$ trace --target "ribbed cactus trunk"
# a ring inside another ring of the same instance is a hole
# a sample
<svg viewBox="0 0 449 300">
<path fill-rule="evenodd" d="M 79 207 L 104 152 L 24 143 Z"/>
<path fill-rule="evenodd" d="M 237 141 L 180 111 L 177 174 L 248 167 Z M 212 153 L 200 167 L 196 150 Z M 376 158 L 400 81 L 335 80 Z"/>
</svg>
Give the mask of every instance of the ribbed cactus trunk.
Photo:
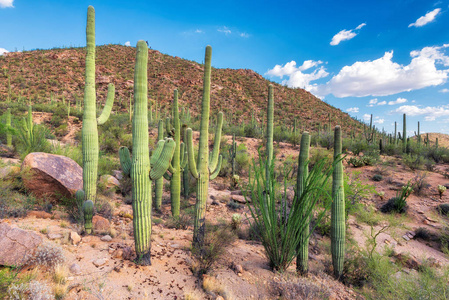
<svg viewBox="0 0 449 300">
<path fill-rule="evenodd" d="M 332 197 L 331 220 L 331 247 L 333 268 L 335 277 L 340 278 L 343 272 L 345 249 L 345 204 L 343 170 L 343 166 L 341 160 L 335 165 L 333 172 Z M 342 149 L 341 134 L 341 130 L 340 126 L 336 126 L 334 136 L 334 159 L 341 159 Z"/>
<path fill-rule="evenodd" d="M 6 114 L 6 125 L 8 130 L 12 128 L 11 125 L 11 110 L 12 109 L 8 108 Z M 7 147 L 12 147 L 12 136 L 10 132 L 8 131 L 6 135 L 7 145 Z"/>
<path fill-rule="evenodd" d="M 394 139 L 394 143 L 396 146 L 397 142 L 397 123 L 395 120 L 395 124 Z"/>
<path fill-rule="evenodd" d="M 403 114 L 403 132 L 402 136 L 403 144 L 403 152 L 406 152 L 407 143 L 406 130 L 406 114 Z"/>
<path fill-rule="evenodd" d="M 101 115 L 97 121 L 96 112 L 95 70 L 95 11 L 93 7 L 89 5 L 87 16 L 86 37 L 87 45 L 86 49 L 85 76 L 84 101 L 84 108 L 82 128 L 82 143 L 83 165 L 83 189 L 85 193 L 85 199 L 96 201 L 96 190 L 99 149 L 97 123 L 101 125 L 106 122 L 112 109 L 114 98 L 114 87 L 111 83 L 108 87 L 108 94 L 106 104 Z"/>
<path fill-rule="evenodd" d="M 162 200 L 164 184 L 164 178 L 162 177 L 156 180 L 155 181 L 155 202 L 154 200 L 155 206 L 155 210 L 160 212 L 162 204 Z M 158 126 L 158 141 L 163 140 L 164 138 L 164 128 L 163 121 L 159 119 Z"/>
<path fill-rule="evenodd" d="M 85 231 L 87 234 L 91 234 L 92 232 L 93 225 L 92 222 L 94 209 L 94 205 L 92 201 L 90 200 L 86 200 L 88 201 L 84 201 L 82 208 L 83 208 L 84 224 Z"/>
<path fill-rule="evenodd" d="M 210 88 L 211 62 L 212 48 L 208 45 L 206 48 L 204 68 L 203 91 L 200 127 L 200 137 L 197 162 L 195 162 L 193 149 L 192 132 L 191 128 L 187 129 L 188 158 L 190 171 L 192 175 L 197 179 L 197 199 L 195 209 L 194 229 L 193 242 L 194 247 L 200 248 L 204 245 L 205 229 L 205 221 L 206 205 L 208 194 L 209 181 L 215 178 L 218 174 L 221 167 L 222 157 L 219 155 L 223 115 L 220 111 L 218 115 L 217 124 L 215 134 L 213 151 L 209 157 L 209 147 L 208 143 L 209 131 L 210 103 Z"/>
<path fill-rule="evenodd" d="M 417 136 L 417 141 L 419 146 L 421 145 L 421 141 L 420 130 L 420 122 L 418 121 Z"/>
<path fill-rule="evenodd" d="M 296 201 L 300 201 L 301 197 L 303 193 L 307 178 L 309 173 L 308 166 L 309 155 L 310 141 L 310 136 L 308 132 L 304 132 L 301 137 L 300 148 L 300 153 L 298 157 L 298 170 L 297 175 L 296 196 L 295 194 Z M 309 235 L 309 226 L 310 221 L 308 216 L 306 221 L 305 219 L 305 225 L 304 229 L 300 233 L 300 240 L 297 249 L 297 272 L 303 275 L 308 272 L 308 257 Z M 303 207 L 308 207 L 307 203 Z M 303 201 L 307 201 L 307 199 L 302 199 Z"/>
</svg>

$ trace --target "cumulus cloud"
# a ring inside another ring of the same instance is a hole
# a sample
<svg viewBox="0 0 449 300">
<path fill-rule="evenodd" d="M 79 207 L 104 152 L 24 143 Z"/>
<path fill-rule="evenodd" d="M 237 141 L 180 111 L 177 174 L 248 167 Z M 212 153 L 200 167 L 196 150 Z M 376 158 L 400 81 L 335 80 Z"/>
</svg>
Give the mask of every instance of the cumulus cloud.
<svg viewBox="0 0 449 300">
<path fill-rule="evenodd" d="M 409 27 L 421 27 L 433 21 L 437 15 L 438 15 L 441 10 L 440 8 L 437 8 L 430 12 L 429 12 L 425 15 L 417 19 L 416 22 L 409 24 L 408 28 Z"/>
<path fill-rule="evenodd" d="M 232 33 L 232 32 L 228 27 L 224 26 L 222 27 L 217 29 L 217 31 L 226 34 L 224 35 L 228 35 Z"/>
<path fill-rule="evenodd" d="M 370 100 L 367 106 L 369 107 L 373 107 L 377 105 L 378 106 L 386 105 L 388 103 L 385 101 L 381 101 L 379 102 L 377 98 L 375 98 Z"/>
<path fill-rule="evenodd" d="M 382 102 L 378 102 L 377 105 L 382 106 L 382 105 L 386 105 L 388 103 L 385 101 L 380 101 Z"/>
<path fill-rule="evenodd" d="M 0 48 L 0 55 L 2 55 L 8 53 L 9 51 L 3 48 Z"/>
<path fill-rule="evenodd" d="M 445 83 L 448 77 L 449 69 L 437 69 L 436 65 L 449 66 L 449 57 L 445 55 L 444 51 L 449 45 L 448 43 L 442 46 L 426 47 L 420 50 L 410 52 L 411 60 L 410 64 L 404 66 L 397 63 L 393 62 L 393 51 L 385 53 L 383 57 L 372 61 L 358 61 L 351 65 L 343 67 L 330 81 L 323 85 L 316 86 L 310 91 L 321 97 L 330 94 L 340 98 L 352 96 L 357 97 L 370 96 L 385 96 L 395 94 L 401 92 L 419 89 L 426 87 L 439 85 Z"/>
<path fill-rule="evenodd" d="M 431 107 L 432 106 L 422 107 L 414 105 L 404 105 L 397 108 L 398 109 L 392 111 L 391 113 L 406 114 L 409 116 L 424 116 L 425 120 L 428 121 L 433 121 L 437 118 L 441 117 L 445 117 L 449 116 L 449 105 L 446 105 Z"/>
<path fill-rule="evenodd" d="M 288 62 L 283 66 L 277 65 L 272 69 L 268 70 L 265 75 L 273 76 L 282 78 L 287 75 L 289 78 L 283 81 L 281 83 L 290 87 L 299 87 L 304 88 L 307 90 L 311 90 L 315 86 L 311 84 L 311 82 L 319 79 L 328 76 L 328 74 L 323 66 L 318 67 L 323 61 L 319 61 L 305 60 L 301 66 L 297 67 L 295 61 Z M 309 73 L 302 72 L 308 70 L 314 67 L 317 67 L 316 69 Z"/>
<path fill-rule="evenodd" d="M 205 32 L 199 29 L 197 29 L 196 28 L 195 33 L 203 33 Z"/>
<path fill-rule="evenodd" d="M 367 24 L 365 23 L 363 23 L 359 25 L 354 29 L 348 30 L 342 30 L 335 35 L 333 37 L 330 43 L 330 45 L 334 45 L 333 46 L 337 45 L 342 41 L 349 40 L 355 37 L 358 33 L 359 32 L 354 32 L 358 30 L 359 30 Z"/>
<path fill-rule="evenodd" d="M 403 98 L 396 98 L 398 99 L 394 101 L 390 101 L 389 100 L 388 105 L 392 105 L 401 104 L 407 102 L 407 99 Z"/>
<path fill-rule="evenodd" d="M 445 88 L 438 91 L 441 93 L 448 93 L 449 91 L 449 89 Z"/>
<path fill-rule="evenodd" d="M 353 107 L 349 108 L 346 110 L 347 112 L 358 113 L 359 112 L 359 108 L 357 107 Z"/>
<path fill-rule="evenodd" d="M 239 36 L 245 38 L 249 38 L 250 35 L 247 33 L 240 33 Z"/>
<path fill-rule="evenodd" d="M 13 5 L 14 0 L 0 0 L 0 8 L 5 8 L 9 7 L 11 8 L 15 7 Z"/>
<path fill-rule="evenodd" d="M 131 45 L 130 41 L 127 41 L 127 43 L 126 41 L 124 45 L 127 46 L 131 46 Z"/>
</svg>

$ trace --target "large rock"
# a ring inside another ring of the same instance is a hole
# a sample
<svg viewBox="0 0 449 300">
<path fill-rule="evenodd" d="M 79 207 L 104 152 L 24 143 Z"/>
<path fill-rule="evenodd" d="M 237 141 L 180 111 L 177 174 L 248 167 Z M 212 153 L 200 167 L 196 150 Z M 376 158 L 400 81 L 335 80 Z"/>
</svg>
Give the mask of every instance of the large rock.
<svg viewBox="0 0 449 300">
<path fill-rule="evenodd" d="M 33 232 L 23 230 L 18 228 L 12 227 L 5 223 L 0 223 L 0 265 L 11 266 L 20 266 L 25 263 L 30 256 L 42 242 L 42 237 L 37 234 Z"/>
<path fill-rule="evenodd" d="M 114 188 L 115 187 L 119 187 L 120 183 L 118 179 L 111 175 L 101 175 L 100 178 L 99 183 L 103 185 L 108 189 Z"/>
<path fill-rule="evenodd" d="M 26 188 L 38 197 L 53 201 L 54 202 L 62 197 L 73 197 L 76 191 L 83 188 L 82 169 L 76 162 L 69 158 L 64 156 L 39 152 L 31 153 L 26 156 L 22 164 L 22 169 L 30 168 L 30 176 L 24 176 L 23 181 Z"/>
</svg>

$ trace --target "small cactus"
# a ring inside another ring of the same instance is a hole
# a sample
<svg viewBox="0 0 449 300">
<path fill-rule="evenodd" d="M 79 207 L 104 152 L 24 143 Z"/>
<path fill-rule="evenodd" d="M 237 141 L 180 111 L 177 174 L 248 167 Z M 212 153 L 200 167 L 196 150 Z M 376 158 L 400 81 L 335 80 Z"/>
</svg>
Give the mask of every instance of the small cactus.
<svg viewBox="0 0 449 300">
<path fill-rule="evenodd" d="M 440 198 L 441 200 L 442 198 L 442 196 L 445 191 L 446 191 L 446 187 L 442 185 L 438 185 L 438 190 Z"/>
</svg>

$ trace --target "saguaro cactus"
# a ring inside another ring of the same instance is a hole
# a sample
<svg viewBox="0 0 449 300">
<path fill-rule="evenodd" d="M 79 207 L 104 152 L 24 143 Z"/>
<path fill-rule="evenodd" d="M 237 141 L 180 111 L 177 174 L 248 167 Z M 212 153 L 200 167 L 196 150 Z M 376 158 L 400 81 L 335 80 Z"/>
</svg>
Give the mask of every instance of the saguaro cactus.
<svg viewBox="0 0 449 300">
<path fill-rule="evenodd" d="M 403 144 L 403 152 L 406 152 L 407 143 L 406 130 L 406 114 L 403 114 L 403 132 L 402 136 Z"/>
<path fill-rule="evenodd" d="M 164 184 L 164 178 L 162 177 L 160 178 L 155 180 L 155 202 L 154 200 L 155 206 L 155 210 L 160 211 L 161 209 L 163 192 Z M 159 119 L 158 126 L 158 141 L 163 140 L 164 138 L 164 130 L 163 121 Z"/>
<path fill-rule="evenodd" d="M 11 128 L 11 110 L 12 109 L 8 108 L 6 114 L 6 126 L 8 131 L 6 135 L 7 143 L 7 147 L 12 147 L 12 136 L 10 131 L 9 131 Z"/>
<path fill-rule="evenodd" d="M 332 198 L 331 219 L 331 245 L 332 259 L 334 274 L 338 279 L 342 275 L 344 262 L 345 248 L 345 205 L 343 173 L 343 166 L 341 160 L 335 165 L 333 172 Z M 334 160 L 339 159 L 342 153 L 341 130 L 340 126 L 336 126 L 334 134 Z"/>
<path fill-rule="evenodd" d="M 173 123 L 173 128 L 168 118 L 167 127 L 167 133 L 173 135 L 176 145 L 175 150 L 172 161 L 170 165 L 168 171 L 172 174 L 167 174 L 165 175 L 170 182 L 171 209 L 173 217 L 178 217 L 180 213 L 181 182 L 181 174 L 184 168 L 186 167 L 188 158 L 185 149 L 184 143 L 181 143 L 181 128 L 179 116 L 178 99 L 178 92 L 176 89 L 174 92 L 173 111 L 172 115 Z"/>
<path fill-rule="evenodd" d="M 231 161 L 232 172 L 231 174 L 232 178 L 234 177 L 235 173 L 235 162 L 237 150 L 237 146 L 235 140 L 235 134 L 233 134 L 233 137 L 231 146 L 229 149 L 229 154 Z"/>
<path fill-rule="evenodd" d="M 85 199 L 90 199 L 95 201 L 96 197 L 96 190 L 99 149 L 97 124 L 100 125 L 106 122 L 109 117 L 113 105 L 115 89 L 111 83 L 108 87 L 108 92 L 105 106 L 100 117 L 96 118 L 96 102 L 95 79 L 95 11 L 93 7 L 89 5 L 87 16 L 86 36 L 87 44 L 85 84 L 84 95 L 84 107 L 82 129 L 82 142 L 83 164 L 83 189 L 85 193 Z"/>
<path fill-rule="evenodd" d="M 84 225 L 85 231 L 87 234 L 91 234 L 92 232 L 93 224 L 92 226 L 92 221 L 94 209 L 94 205 L 92 201 L 90 200 L 86 200 L 88 201 L 84 201 L 82 208 L 83 209 L 84 221 Z"/>
<path fill-rule="evenodd" d="M 211 155 L 209 155 L 208 143 L 209 131 L 210 99 L 210 88 L 211 60 L 212 50 L 211 46 L 207 46 L 205 56 L 202 103 L 200 127 L 200 137 L 197 162 L 195 162 L 194 157 L 192 134 L 192 128 L 187 128 L 187 140 L 189 169 L 193 177 L 197 178 L 197 199 L 195 207 L 194 233 L 193 238 L 193 246 L 198 247 L 204 246 L 205 226 L 205 222 L 206 202 L 208 195 L 209 180 L 214 179 L 218 174 L 220 170 L 223 156 L 219 155 L 223 115 L 221 112 L 218 114 L 217 123 L 214 140 L 214 146 Z"/>
<path fill-rule="evenodd" d="M 298 167 L 297 178 L 296 193 L 295 197 L 297 202 L 301 198 L 308 175 L 308 164 L 309 154 L 310 140 L 310 136 L 308 132 L 304 132 L 301 137 L 300 148 L 300 152 L 298 158 Z M 301 274 L 306 274 L 308 271 L 308 256 L 309 234 L 309 220 L 307 217 L 306 225 L 303 230 L 300 234 L 300 239 L 299 244 L 297 248 L 297 271 Z"/>
<path fill-rule="evenodd" d="M 150 161 L 149 149 L 148 126 L 147 76 L 148 48 L 146 42 L 141 40 L 137 44 L 137 49 L 134 79 L 134 107 L 132 132 L 133 150 L 133 155 L 131 160 L 128 148 L 122 146 L 119 151 L 120 160 L 124 174 L 131 176 L 132 188 L 133 227 L 135 242 L 135 248 L 138 261 L 143 265 L 151 265 L 151 257 L 150 253 L 151 245 L 151 213 L 152 199 L 151 192 L 151 180 L 160 178 L 167 170 L 175 148 L 175 143 L 172 139 L 162 140 L 159 141 Z"/>
</svg>

